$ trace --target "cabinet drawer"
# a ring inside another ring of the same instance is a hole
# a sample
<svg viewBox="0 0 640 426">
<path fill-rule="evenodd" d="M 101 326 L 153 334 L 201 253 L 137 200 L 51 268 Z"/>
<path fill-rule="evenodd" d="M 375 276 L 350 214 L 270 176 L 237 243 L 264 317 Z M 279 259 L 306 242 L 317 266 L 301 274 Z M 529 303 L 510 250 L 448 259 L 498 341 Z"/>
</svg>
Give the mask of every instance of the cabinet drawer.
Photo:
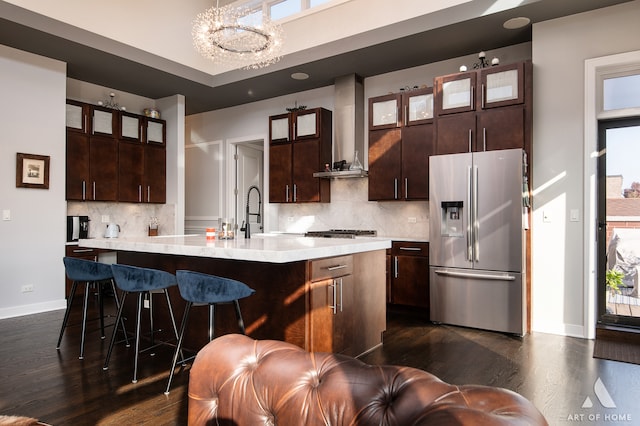
<svg viewBox="0 0 640 426">
<path fill-rule="evenodd" d="M 392 243 L 391 254 L 395 256 L 418 256 L 427 257 L 429 254 L 429 242 L 413 242 L 393 241 Z"/>
<path fill-rule="evenodd" d="M 318 281 L 352 274 L 353 270 L 353 256 L 341 256 L 339 257 L 335 257 L 316 260 L 311 260 L 311 281 Z"/>
<path fill-rule="evenodd" d="M 88 258 L 93 258 L 97 259 L 98 255 L 101 253 L 109 251 L 109 250 L 94 248 L 79 247 L 78 245 L 65 245 L 65 256 L 71 257 Z"/>
</svg>

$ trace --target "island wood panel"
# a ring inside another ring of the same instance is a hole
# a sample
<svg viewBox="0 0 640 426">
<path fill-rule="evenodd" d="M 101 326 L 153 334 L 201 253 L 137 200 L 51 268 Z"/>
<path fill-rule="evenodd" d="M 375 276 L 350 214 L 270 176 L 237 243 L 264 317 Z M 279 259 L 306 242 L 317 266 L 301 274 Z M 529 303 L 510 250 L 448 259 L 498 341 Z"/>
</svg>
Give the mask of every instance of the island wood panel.
<svg viewBox="0 0 640 426">
<path fill-rule="evenodd" d="M 231 278 L 245 283 L 256 291 L 255 295 L 239 300 L 247 335 L 257 339 L 270 339 L 283 340 L 305 348 L 306 336 L 305 316 L 307 305 L 305 286 L 309 275 L 307 261 L 292 262 L 280 264 L 185 256 L 120 251 L 117 258 L 120 263 L 164 270 L 173 273 L 177 270 L 184 269 Z M 208 342 L 208 307 L 194 306 L 190 311 L 188 328 L 186 332 L 184 346 L 196 350 Z M 239 332 L 233 305 L 217 305 L 215 319 L 215 336 Z M 155 327 L 163 329 L 162 338 L 169 338 L 170 324 L 164 300 L 156 296 L 154 301 Z M 169 290 L 178 328 L 180 327 L 185 304 L 176 286 Z M 135 310 L 134 297 L 130 297 L 126 303 L 126 311 L 133 320 Z M 148 327 L 148 315 L 143 314 L 143 327 Z M 133 330 L 133 321 L 129 321 L 128 329 Z"/>
</svg>

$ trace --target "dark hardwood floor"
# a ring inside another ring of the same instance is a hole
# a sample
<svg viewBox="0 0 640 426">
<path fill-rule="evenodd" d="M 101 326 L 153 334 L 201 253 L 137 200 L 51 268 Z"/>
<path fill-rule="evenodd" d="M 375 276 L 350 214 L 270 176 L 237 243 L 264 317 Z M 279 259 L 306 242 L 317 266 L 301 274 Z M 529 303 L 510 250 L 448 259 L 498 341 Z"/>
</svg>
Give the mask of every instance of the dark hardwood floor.
<svg viewBox="0 0 640 426">
<path fill-rule="evenodd" d="M 422 319 L 397 313 L 390 313 L 384 344 L 363 357 L 364 362 L 406 365 L 426 370 L 452 384 L 479 384 L 509 388 L 529 398 L 543 413 L 551 425 L 578 423 L 593 424 L 640 424 L 640 366 L 592 358 L 593 341 L 536 333 L 520 338 L 502 334 L 448 326 L 435 326 Z M 0 414 L 29 415 L 53 425 L 109 425 L 122 424 L 185 425 L 187 416 L 186 386 L 188 381 L 188 370 L 176 375 L 170 396 L 164 394 L 172 352 L 170 348 L 159 349 L 155 356 L 142 355 L 138 384 L 132 384 L 133 348 L 126 348 L 121 344 L 115 347 L 109 371 L 102 370 L 111 329 L 107 333 L 107 339 L 101 341 L 95 320 L 91 324 L 94 331 L 88 332 L 84 360 L 78 360 L 80 330 L 78 326 L 68 328 L 59 352 L 55 348 L 63 311 L 53 312 L 0 320 Z M 615 403 L 617 408 L 604 408 L 593 386 L 599 378 Z M 594 405 L 590 408 L 582 408 L 587 397 Z M 70 322 L 78 323 L 79 315 L 74 315 Z"/>
</svg>

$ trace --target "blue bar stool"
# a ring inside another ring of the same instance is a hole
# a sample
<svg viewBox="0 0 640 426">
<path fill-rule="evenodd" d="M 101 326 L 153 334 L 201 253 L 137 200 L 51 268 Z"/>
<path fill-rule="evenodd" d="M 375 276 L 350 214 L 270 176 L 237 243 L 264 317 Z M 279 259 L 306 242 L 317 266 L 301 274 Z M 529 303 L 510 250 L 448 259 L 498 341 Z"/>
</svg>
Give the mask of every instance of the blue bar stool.
<svg viewBox="0 0 640 426">
<path fill-rule="evenodd" d="M 138 293 L 135 332 L 135 347 L 134 370 L 132 383 L 137 383 L 138 360 L 140 352 L 140 340 L 141 316 L 144 300 L 148 297 L 149 303 L 151 345 L 145 351 L 154 348 L 160 344 L 167 344 L 167 342 L 155 343 L 154 334 L 152 293 L 164 293 L 168 308 L 173 330 L 176 340 L 178 340 L 178 334 L 168 290 L 168 288 L 177 284 L 175 275 L 165 271 L 126 265 L 114 264 L 111 267 L 116 285 L 123 293 L 116 320 L 120 321 L 126 298 L 129 293 Z M 114 329 L 104 365 L 102 369 L 107 371 L 114 344 L 117 330 Z"/>
<path fill-rule="evenodd" d="M 65 313 L 56 348 L 59 350 L 64 333 L 67 326 L 70 313 L 74 297 L 79 283 L 85 282 L 82 324 L 81 345 L 79 359 L 84 359 L 84 350 L 87 316 L 88 302 L 91 287 L 96 286 L 99 306 L 99 315 L 101 330 L 101 338 L 105 339 L 103 291 L 106 287 L 113 292 L 116 308 L 120 310 L 120 305 L 113 278 L 111 265 L 84 259 L 69 257 L 64 257 L 63 260 L 67 277 L 72 281 L 72 287 L 68 299 Z M 120 320 L 119 322 L 125 331 L 124 322 Z M 126 345 L 129 346 L 128 339 L 125 332 Z"/>
<path fill-rule="evenodd" d="M 245 335 L 245 328 L 239 304 L 239 300 L 255 293 L 255 291 L 242 282 L 227 278 L 202 273 L 183 270 L 177 270 L 176 275 L 180 293 L 186 304 L 180 329 L 178 341 L 175 351 L 165 394 L 169 394 L 175 368 L 178 362 L 178 356 L 182 348 L 182 344 L 190 310 L 193 305 L 200 306 L 209 305 L 209 341 L 213 340 L 214 334 L 215 305 L 223 303 L 234 303 L 239 328 Z M 182 364 L 188 361 L 182 356 Z"/>
</svg>

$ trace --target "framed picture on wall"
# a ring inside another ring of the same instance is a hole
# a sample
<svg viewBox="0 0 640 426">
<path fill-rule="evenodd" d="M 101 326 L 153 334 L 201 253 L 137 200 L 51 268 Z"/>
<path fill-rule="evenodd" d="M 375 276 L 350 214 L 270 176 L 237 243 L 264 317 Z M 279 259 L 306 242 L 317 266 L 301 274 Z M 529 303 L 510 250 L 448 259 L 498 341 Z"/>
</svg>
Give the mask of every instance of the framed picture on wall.
<svg viewBox="0 0 640 426">
<path fill-rule="evenodd" d="M 16 187 L 48 189 L 49 187 L 49 175 L 50 157 L 48 156 L 37 155 L 21 153 L 17 153 L 16 174 Z"/>
</svg>

